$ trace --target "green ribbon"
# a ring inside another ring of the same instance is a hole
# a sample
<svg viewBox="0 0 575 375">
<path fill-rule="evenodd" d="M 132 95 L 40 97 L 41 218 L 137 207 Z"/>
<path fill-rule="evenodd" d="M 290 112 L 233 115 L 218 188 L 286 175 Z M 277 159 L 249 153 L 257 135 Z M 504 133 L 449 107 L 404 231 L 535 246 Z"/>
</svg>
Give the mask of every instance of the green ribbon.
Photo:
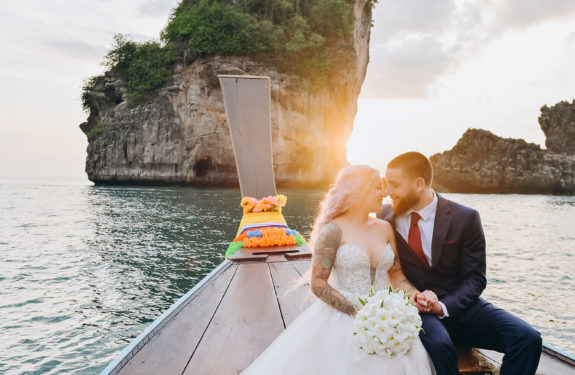
<svg viewBox="0 0 575 375">
<path fill-rule="evenodd" d="M 299 233 L 295 236 L 296 240 L 296 244 L 298 245 L 305 244 L 307 243 L 303 237 Z"/>
<path fill-rule="evenodd" d="M 225 257 L 229 257 L 230 256 L 239 250 L 244 246 L 244 242 L 242 241 L 238 241 L 234 242 L 231 242 L 225 254 Z"/>
</svg>

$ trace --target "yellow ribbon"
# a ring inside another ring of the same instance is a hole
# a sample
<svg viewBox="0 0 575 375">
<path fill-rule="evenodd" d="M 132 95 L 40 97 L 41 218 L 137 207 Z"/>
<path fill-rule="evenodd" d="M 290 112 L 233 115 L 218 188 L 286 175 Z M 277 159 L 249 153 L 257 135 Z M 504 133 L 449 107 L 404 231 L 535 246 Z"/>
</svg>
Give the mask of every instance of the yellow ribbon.
<svg viewBox="0 0 575 375">
<path fill-rule="evenodd" d="M 247 225 L 259 224 L 266 223 L 270 223 L 270 225 L 277 224 L 282 224 L 288 226 L 285 219 L 280 211 L 272 211 L 270 212 L 260 212 L 244 213 L 242 218 L 237 232 L 236 237 L 240 235 L 243 228 Z"/>
</svg>

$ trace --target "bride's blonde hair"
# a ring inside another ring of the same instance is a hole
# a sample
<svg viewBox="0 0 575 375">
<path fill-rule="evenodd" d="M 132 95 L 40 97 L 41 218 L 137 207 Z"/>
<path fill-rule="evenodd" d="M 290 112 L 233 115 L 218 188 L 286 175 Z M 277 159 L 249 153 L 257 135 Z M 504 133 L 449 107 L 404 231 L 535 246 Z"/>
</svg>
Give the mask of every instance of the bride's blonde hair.
<svg viewBox="0 0 575 375">
<path fill-rule="evenodd" d="M 364 165 L 353 165 L 344 168 L 339 171 L 336 177 L 335 182 L 324 197 L 319 206 L 319 210 L 310 234 L 310 241 L 312 248 L 317 235 L 323 226 L 335 218 L 345 213 L 364 199 L 366 194 L 372 186 L 371 183 L 374 179 L 380 179 L 379 171 L 371 167 Z"/>
</svg>

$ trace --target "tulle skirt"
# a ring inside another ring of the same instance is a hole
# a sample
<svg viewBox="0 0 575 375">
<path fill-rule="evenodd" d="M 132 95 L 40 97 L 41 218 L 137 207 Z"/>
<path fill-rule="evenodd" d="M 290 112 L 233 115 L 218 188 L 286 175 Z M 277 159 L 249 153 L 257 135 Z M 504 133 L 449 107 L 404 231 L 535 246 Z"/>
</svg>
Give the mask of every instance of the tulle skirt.
<svg viewBox="0 0 575 375">
<path fill-rule="evenodd" d="M 327 374 L 331 375 L 342 374 L 420 375 L 435 374 L 433 365 L 427 353 L 419 339 L 406 355 L 394 358 L 389 358 L 377 355 L 369 356 L 358 360 L 357 352 L 358 350 L 353 338 L 353 324 L 354 318 L 331 307 L 321 300 L 317 300 L 298 316 L 252 364 L 241 373 L 245 375 L 261 374 L 312 374 L 316 375 Z"/>
</svg>

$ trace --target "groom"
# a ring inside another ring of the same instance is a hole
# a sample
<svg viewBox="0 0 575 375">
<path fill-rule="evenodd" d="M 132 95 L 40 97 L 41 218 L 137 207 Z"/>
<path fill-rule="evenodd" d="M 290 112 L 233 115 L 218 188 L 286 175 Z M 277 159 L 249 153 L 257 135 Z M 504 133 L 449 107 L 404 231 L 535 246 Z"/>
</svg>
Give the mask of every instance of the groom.
<svg viewBox="0 0 575 375">
<path fill-rule="evenodd" d="M 397 249 L 404 274 L 419 291 L 432 290 L 440 301 L 429 304 L 430 312 L 421 314 L 423 328 L 420 337 L 435 366 L 438 375 L 459 374 L 455 345 L 495 350 L 505 354 L 501 369 L 501 375 L 515 374 L 520 375 L 535 374 L 542 349 L 542 340 L 539 332 L 517 317 L 491 304 L 480 297 L 486 286 L 486 259 L 485 240 L 478 211 L 443 198 L 431 188 L 433 173 L 430 161 L 421 153 L 409 152 L 396 157 L 388 164 L 385 176 L 386 192 L 392 199 L 391 205 L 384 205 L 378 217 L 390 222 L 396 231 Z"/>
</svg>

